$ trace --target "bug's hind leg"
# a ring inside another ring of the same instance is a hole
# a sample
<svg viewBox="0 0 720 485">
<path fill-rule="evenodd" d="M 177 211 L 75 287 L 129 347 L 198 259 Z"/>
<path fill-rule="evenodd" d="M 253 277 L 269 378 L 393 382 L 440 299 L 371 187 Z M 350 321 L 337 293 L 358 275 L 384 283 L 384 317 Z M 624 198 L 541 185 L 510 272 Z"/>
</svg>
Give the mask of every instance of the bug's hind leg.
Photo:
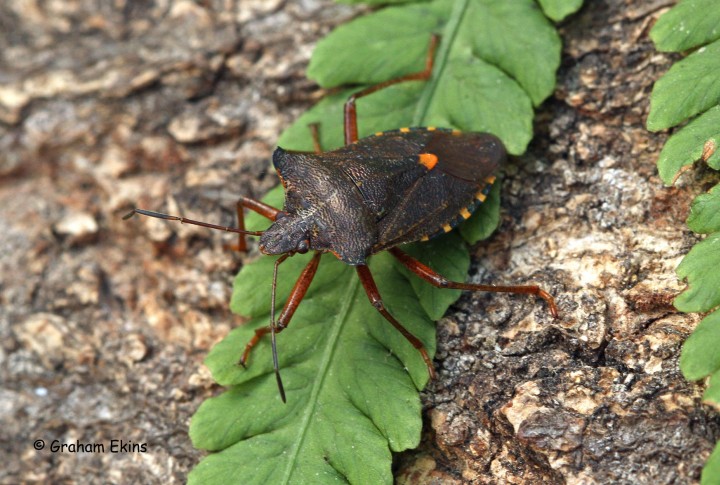
<svg viewBox="0 0 720 485">
<path fill-rule="evenodd" d="M 276 220 L 277 216 L 281 211 L 258 200 L 243 196 L 237 201 L 236 206 L 238 222 L 238 228 L 245 231 L 244 208 L 251 210 L 272 221 Z M 244 234 L 238 234 L 238 242 L 235 244 L 227 244 L 223 246 L 225 249 L 243 252 L 247 251 L 247 243 Z"/>
<path fill-rule="evenodd" d="M 420 353 L 427 366 L 430 377 L 434 379 L 436 375 L 433 364 L 422 342 L 401 325 L 386 309 L 371 273 L 367 265 L 360 265 L 356 267 L 361 282 L 373 307 L 407 339 Z"/>
<path fill-rule="evenodd" d="M 498 292 L 535 295 L 545 300 L 553 317 L 558 319 L 558 311 L 553 297 L 545 291 L 537 286 L 533 285 L 515 286 L 504 286 L 473 284 L 456 282 L 449 280 L 422 263 L 396 248 L 392 248 L 388 251 L 411 271 L 426 281 L 435 286 L 441 288 L 457 289 L 475 291 Z"/>
<path fill-rule="evenodd" d="M 345 144 L 348 145 L 358 140 L 357 114 L 356 107 L 356 100 L 390 86 L 396 84 L 407 81 L 418 80 L 426 80 L 430 78 L 433 68 L 435 52 L 440 38 L 437 34 L 432 34 L 426 58 L 426 66 L 424 70 L 386 81 L 369 87 L 351 95 L 346 102 L 344 108 L 344 124 Z"/>
</svg>

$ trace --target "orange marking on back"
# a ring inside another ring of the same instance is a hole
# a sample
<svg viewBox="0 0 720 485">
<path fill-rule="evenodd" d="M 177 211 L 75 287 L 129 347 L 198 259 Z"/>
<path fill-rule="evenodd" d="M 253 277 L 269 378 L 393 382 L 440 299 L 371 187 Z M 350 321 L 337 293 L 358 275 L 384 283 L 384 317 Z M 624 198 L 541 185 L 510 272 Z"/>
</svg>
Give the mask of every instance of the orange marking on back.
<svg viewBox="0 0 720 485">
<path fill-rule="evenodd" d="M 406 133 L 410 132 L 410 129 L 406 127 L 402 127 L 404 128 L 400 128 L 399 131 L 402 133 Z"/>
<path fill-rule="evenodd" d="M 426 127 L 426 130 L 429 131 L 435 131 L 436 129 L 437 128 L 433 126 L 430 126 Z"/>
<path fill-rule="evenodd" d="M 446 233 L 451 231 L 452 229 L 452 228 L 449 224 L 445 224 L 441 226 L 444 232 L 446 232 Z"/>
<path fill-rule="evenodd" d="M 432 170 L 438 161 L 438 157 L 434 154 L 430 153 L 421 153 L 419 156 L 419 163 L 424 166 L 429 170 Z"/>
<path fill-rule="evenodd" d="M 427 235 L 425 235 L 420 238 L 420 241 L 427 241 L 429 240 L 429 236 Z"/>
<path fill-rule="evenodd" d="M 462 131 L 457 129 L 453 129 L 451 133 L 453 134 L 451 135 L 459 135 L 463 132 Z"/>
<path fill-rule="evenodd" d="M 478 192 L 475 197 L 475 198 L 481 202 L 483 202 L 486 200 L 487 196 L 481 192 Z"/>
<path fill-rule="evenodd" d="M 468 219 L 471 215 L 471 214 L 466 208 L 462 208 L 460 212 L 461 217 L 464 219 Z"/>
<path fill-rule="evenodd" d="M 484 179 L 485 182 L 489 184 L 493 184 L 496 180 L 496 177 L 492 175 L 490 175 Z"/>
<path fill-rule="evenodd" d="M 376 131 L 375 136 L 383 136 L 384 133 L 382 132 L 377 132 Z"/>
</svg>

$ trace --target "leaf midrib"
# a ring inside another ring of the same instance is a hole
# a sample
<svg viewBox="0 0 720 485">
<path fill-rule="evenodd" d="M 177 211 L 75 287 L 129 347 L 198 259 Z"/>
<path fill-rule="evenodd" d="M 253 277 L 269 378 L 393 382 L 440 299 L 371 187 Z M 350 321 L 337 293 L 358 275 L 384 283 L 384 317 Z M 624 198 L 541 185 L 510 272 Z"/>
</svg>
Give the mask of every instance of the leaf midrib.
<svg viewBox="0 0 720 485">
<path fill-rule="evenodd" d="M 299 436 L 287 462 L 288 464 L 281 483 L 286 484 L 290 483 L 291 476 L 296 467 L 296 461 L 306 437 L 309 433 L 310 423 L 314 415 L 318 400 L 319 395 L 322 390 L 328 372 L 331 366 L 330 362 L 333 360 L 339 339 L 340 334 L 349 315 L 351 308 L 355 301 L 355 297 L 358 287 L 358 279 L 350 277 L 345 299 L 331 326 L 331 332 L 327 341 L 328 342 L 322 355 L 322 360 L 318 368 L 318 377 L 314 380 L 314 384 L 309 399 L 309 403 L 301 420 Z"/>
<path fill-rule="evenodd" d="M 450 17 L 443 31 L 443 35 L 440 41 L 440 48 L 436 55 L 433 72 L 431 77 L 418 102 L 413 121 L 413 126 L 424 126 L 428 110 L 437 90 L 439 80 L 443 77 L 440 73 L 444 71 L 450 54 L 462 22 L 470 0 L 456 0 L 453 7 Z"/>
</svg>

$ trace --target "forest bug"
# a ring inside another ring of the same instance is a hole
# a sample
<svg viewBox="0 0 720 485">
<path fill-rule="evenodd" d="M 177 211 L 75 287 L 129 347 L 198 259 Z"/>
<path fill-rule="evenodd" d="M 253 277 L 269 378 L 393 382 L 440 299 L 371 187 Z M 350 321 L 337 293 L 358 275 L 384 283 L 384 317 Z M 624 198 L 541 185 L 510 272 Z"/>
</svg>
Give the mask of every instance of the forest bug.
<svg viewBox="0 0 720 485">
<path fill-rule="evenodd" d="M 208 227 L 240 234 L 236 250 L 246 251 L 245 235 L 258 235 L 260 252 L 270 255 L 281 255 L 274 267 L 270 326 L 259 328 L 245 348 L 239 363 L 245 365 L 251 350 L 265 334 L 271 333 L 274 367 L 281 397 L 285 402 L 285 394 L 280 377 L 274 336 L 286 328 L 315 275 L 322 253 L 329 252 L 355 268 L 371 303 L 422 355 L 432 378 L 435 374 L 433 365 L 422 343 L 402 326 L 386 309 L 367 264 L 368 256 L 387 250 L 412 272 L 436 287 L 480 291 L 532 294 L 545 299 L 554 318 L 558 315 L 553 297 L 537 286 L 502 286 L 473 284 L 450 281 L 396 247 L 402 244 L 426 240 L 449 231 L 468 217 L 485 199 L 496 178 L 492 175 L 507 156 L 501 141 L 493 135 L 430 127 L 396 129 L 358 140 L 356 100 L 391 85 L 410 80 L 427 80 L 431 75 L 438 36 L 432 36 L 424 70 L 372 86 L 353 94 L 345 104 L 344 119 L 345 147 L 324 153 L 320 148 L 317 126 L 311 126 L 315 152 L 296 152 L 277 148 L 273 155 L 273 164 L 285 189 L 285 203 L 282 211 L 257 200 L 241 197 L 237 204 L 239 228 L 231 228 L 139 209 L 132 210 L 125 218 L 138 214 Z M 316 252 L 295 284 L 277 320 L 274 315 L 277 268 L 287 257 L 311 250 Z M 266 231 L 245 231 L 243 208 L 251 209 L 274 222 Z"/>
</svg>

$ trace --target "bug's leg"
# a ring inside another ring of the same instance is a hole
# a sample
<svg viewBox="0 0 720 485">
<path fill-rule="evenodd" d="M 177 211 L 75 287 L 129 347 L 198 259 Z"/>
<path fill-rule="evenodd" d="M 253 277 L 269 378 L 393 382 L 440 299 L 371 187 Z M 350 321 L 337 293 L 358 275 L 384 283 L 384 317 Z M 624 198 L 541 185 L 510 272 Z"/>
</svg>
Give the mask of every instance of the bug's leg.
<svg viewBox="0 0 720 485">
<path fill-rule="evenodd" d="M 308 127 L 310 130 L 313 143 L 314 151 L 319 154 L 323 152 L 322 146 L 321 146 L 319 130 L 320 124 L 316 122 L 308 125 Z"/>
<path fill-rule="evenodd" d="M 383 302 L 371 273 L 367 265 L 360 265 L 356 267 L 361 282 L 373 307 L 407 339 L 420 353 L 427 366 L 430 377 L 434 379 L 436 375 L 433 364 L 422 342 L 401 325 L 386 309 Z"/>
<path fill-rule="evenodd" d="M 243 196 L 236 202 L 236 207 L 239 229 L 245 230 L 244 212 L 243 209 L 247 208 L 272 221 L 276 220 L 277 216 L 281 211 L 258 200 Z M 247 251 L 247 246 L 245 238 L 243 234 L 239 234 L 237 244 L 227 244 L 223 246 L 225 249 L 243 252 Z"/>
<path fill-rule="evenodd" d="M 279 333 L 288 326 L 292 317 L 301 301 L 304 297 L 316 273 L 322 253 L 316 252 L 311 260 L 303 270 L 300 276 L 296 282 L 277 320 L 275 327 L 275 333 Z M 247 363 L 249 355 L 252 349 L 260 340 L 265 335 L 271 332 L 271 326 L 256 329 L 255 334 L 247 344 L 238 363 L 244 367 Z"/>
<path fill-rule="evenodd" d="M 346 102 L 344 108 L 344 124 L 345 144 L 348 145 L 358 140 L 358 134 L 356 104 L 356 100 L 361 97 L 368 95 L 395 84 L 407 81 L 418 80 L 426 80 L 430 78 L 433 67 L 435 51 L 439 41 L 439 36 L 436 34 L 432 34 L 426 58 L 426 66 L 424 70 L 419 72 L 413 73 L 383 82 L 369 87 L 351 95 Z"/>
<path fill-rule="evenodd" d="M 392 248 L 388 251 L 401 262 L 406 267 L 421 278 L 433 285 L 440 288 L 459 289 L 464 290 L 477 291 L 498 292 L 535 295 L 545 300 L 553 317 L 558 319 L 558 311 L 553 297 L 545 291 L 537 286 L 533 285 L 513 286 L 501 286 L 463 283 L 451 281 L 433 270 L 419 261 L 396 248 Z"/>
</svg>

